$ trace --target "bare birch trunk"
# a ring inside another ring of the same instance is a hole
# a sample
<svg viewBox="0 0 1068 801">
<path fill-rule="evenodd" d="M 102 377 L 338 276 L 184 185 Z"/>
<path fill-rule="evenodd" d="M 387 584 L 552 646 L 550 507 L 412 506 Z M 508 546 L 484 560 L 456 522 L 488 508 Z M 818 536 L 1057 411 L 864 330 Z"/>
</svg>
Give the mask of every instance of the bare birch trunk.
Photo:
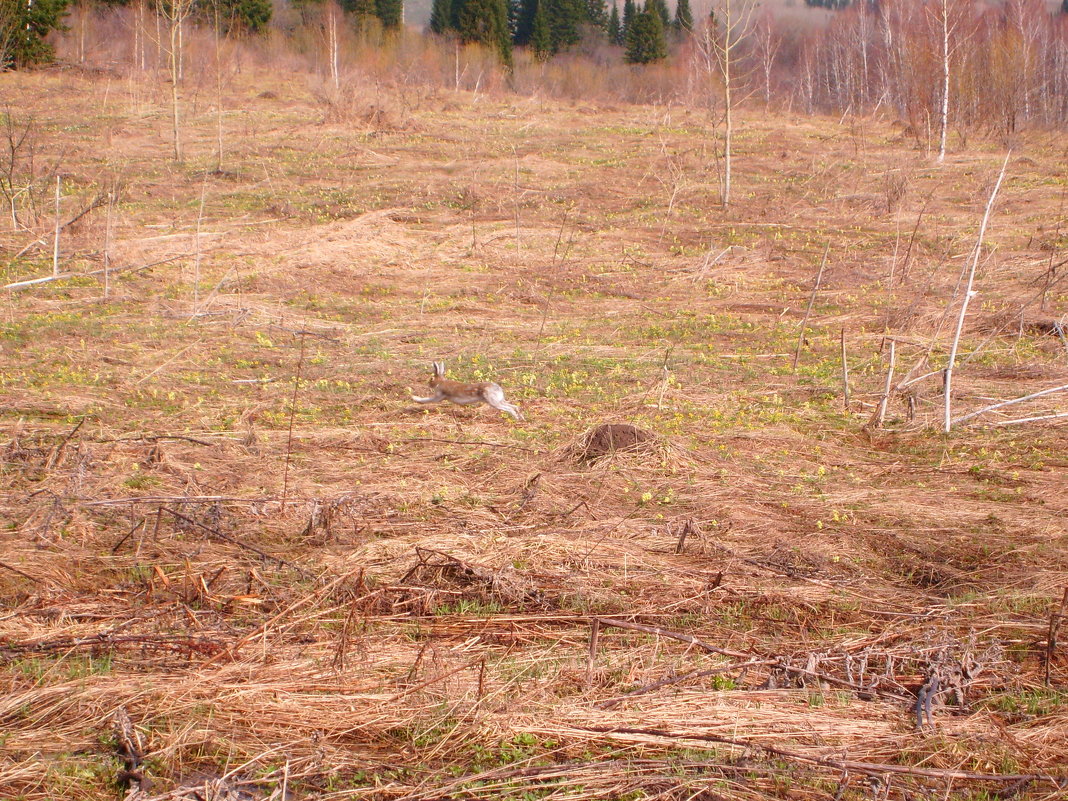
<svg viewBox="0 0 1068 801">
<path fill-rule="evenodd" d="M 940 132 L 939 151 L 936 163 L 943 163 L 945 156 L 947 139 L 950 75 L 950 50 L 949 46 L 950 30 L 948 15 L 948 0 L 941 0 L 940 11 L 941 15 L 942 51 L 942 69 L 943 75 L 940 120 Z"/>
<path fill-rule="evenodd" d="M 1011 154 L 1011 149 L 1006 155 L 1004 162 L 988 201 L 980 227 L 973 253 L 966 286 L 944 377 L 944 429 L 947 433 L 951 431 L 952 424 L 951 409 L 953 372 L 958 350 L 959 343 L 969 303 L 975 292 L 973 291 L 974 279 L 981 253 L 983 240 L 996 197 L 1004 177 Z"/>
<path fill-rule="evenodd" d="M 337 23 L 337 9 L 332 3 L 329 12 L 328 29 L 330 56 L 330 69 L 331 77 L 335 90 L 339 90 L 340 86 L 339 59 L 339 47 Z"/>
<path fill-rule="evenodd" d="M 61 231 L 60 208 L 61 186 L 61 176 L 57 174 L 56 177 L 55 202 L 55 222 L 53 254 L 53 276 L 58 278 L 59 270 L 60 237 Z"/>
</svg>

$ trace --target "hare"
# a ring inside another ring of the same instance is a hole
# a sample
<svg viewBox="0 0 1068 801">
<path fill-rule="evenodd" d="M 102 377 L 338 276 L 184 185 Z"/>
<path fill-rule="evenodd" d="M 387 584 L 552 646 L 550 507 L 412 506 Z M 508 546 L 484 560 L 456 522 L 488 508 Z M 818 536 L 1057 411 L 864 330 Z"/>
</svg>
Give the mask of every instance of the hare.
<svg viewBox="0 0 1068 801">
<path fill-rule="evenodd" d="M 518 421 L 524 419 L 517 407 L 506 401 L 502 388 L 494 382 L 462 382 L 445 379 L 445 362 L 433 362 L 433 375 L 429 382 L 429 386 L 433 391 L 433 395 L 424 398 L 412 396 L 412 400 L 419 403 L 434 403 L 446 400 L 462 405 L 483 403 L 509 414 Z"/>
</svg>

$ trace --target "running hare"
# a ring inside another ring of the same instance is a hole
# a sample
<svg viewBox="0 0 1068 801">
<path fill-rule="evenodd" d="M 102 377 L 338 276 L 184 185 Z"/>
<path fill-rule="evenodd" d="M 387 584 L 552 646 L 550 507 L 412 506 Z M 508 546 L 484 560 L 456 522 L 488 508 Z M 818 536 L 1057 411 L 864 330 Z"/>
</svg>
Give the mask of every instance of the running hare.
<svg viewBox="0 0 1068 801">
<path fill-rule="evenodd" d="M 516 406 L 506 401 L 503 390 L 498 384 L 491 382 L 462 382 L 446 379 L 444 362 L 433 362 L 433 375 L 429 382 L 429 386 L 433 391 L 433 395 L 424 398 L 413 396 L 412 400 L 419 403 L 433 403 L 447 400 L 460 405 L 483 403 L 509 414 L 518 421 L 524 419 Z"/>
</svg>

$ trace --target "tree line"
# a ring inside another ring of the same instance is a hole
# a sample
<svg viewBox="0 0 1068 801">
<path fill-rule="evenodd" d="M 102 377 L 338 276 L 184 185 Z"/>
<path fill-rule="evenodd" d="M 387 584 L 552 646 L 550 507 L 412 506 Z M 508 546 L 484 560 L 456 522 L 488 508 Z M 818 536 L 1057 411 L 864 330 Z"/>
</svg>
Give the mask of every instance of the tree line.
<svg viewBox="0 0 1068 801">
<path fill-rule="evenodd" d="M 916 134 L 938 142 L 939 151 L 975 130 L 1009 134 L 1029 124 L 1068 125 L 1068 14 L 1042 0 L 1004 0 L 997 5 L 973 0 L 860 0 L 835 13 L 824 25 L 802 28 L 758 9 L 738 31 L 731 46 L 739 98 L 759 99 L 813 112 L 854 113 L 888 108 Z M 508 65 L 517 47 L 544 61 L 571 50 L 573 57 L 559 60 L 550 71 L 529 69 L 535 58 L 517 60 L 519 74 L 505 67 L 503 80 L 518 88 L 596 64 L 590 73 L 600 89 L 584 81 L 585 92 L 626 92 L 638 102 L 645 96 L 674 96 L 689 102 L 694 91 L 707 92 L 705 99 L 724 95 L 723 81 L 715 78 L 715 54 L 723 48 L 726 25 L 724 16 L 693 18 L 688 0 L 680 0 L 670 16 L 664 0 L 435 0 L 425 47 L 441 51 L 441 42 L 481 43 Z M 132 5 L 132 10 L 108 10 L 109 15 L 144 19 L 144 12 L 156 7 L 163 19 L 178 4 L 191 9 L 190 15 L 233 36 L 254 34 L 270 25 L 319 31 L 303 42 L 327 42 L 323 11 L 339 8 L 334 0 L 290 0 L 285 21 L 272 20 L 270 0 L 82 0 L 82 8 Z M 70 0 L 0 0 L 0 65 L 17 67 L 47 61 L 52 52 L 45 35 L 61 27 Z M 390 41 L 389 31 L 403 25 L 403 0 L 340 0 L 342 13 L 328 15 L 336 24 L 387 31 L 386 35 L 360 38 L 372 47 Z M 663 63 L 656 69 L 621 71 L 605 78 L 615 60 L 603 58 L 608 47 L 633 64 Z M 734 1 L 740 20 L 751 3 Z M 414 33 L 397 42 L 418 40 Z"/>
<path fill-rule="evenodd" d="M 546 60 L 588 38 L 621 47 L 627 62 L 645 64 L 665 59 L 670 39 L 679 40 L 694 27 L 689 0 L 678 0 L 672 17 L 664 0 L 646 0 L 640 8 L 634 0 L 624 0 L 621 11 L 616 0 L 608 8 L 605 0 L 434 0 L 428 28 L 434 34 L 457 37 L 462 43 L 477 43 L 496 51 L 504 64 L 511 65 L 513 47 L 529 47 L 539 60 Z M 63 29 L 63 19 L 73 0 L 0 0 L 0 68 L 22 67 L 49 62 L 55 53 L 46 38 L 51 31 Z M 215 26 L 228 35 L 256 34 L 266 29 L 273 16 L 272 0 L 189 0 L 193 17 Z M 404 0 L 338 0 L 338 4 L 358 29 L 372 23 L 387 31 L 402 26 Z M 290 0 L 290 5 L 306 19 L 331 0 Z M 82 0 L 82 5 L 127 6 L 135 0 Z M 153 0 L 166 14 L 167 7 L 183 0 Z"/>
<path fill-rule="evenodd" d="M 649 63 L 667 57 L 669 34 L 681 35 L 693 29 L 693 17 L 688 0 L 678 0 L 674 17 L 670 15 L 665 0 L 647 0 L 640 10 L 634 0 L 625 0 L 622 13 L 614 0 L 610 12 L 604 0 L 433 0 L 429 30 L 437 35 L 455 35 L 463 42 L 475 42 L 496 50 L 505 64 L 511 64 L 512 47 L 529 47 L 539 60 L 545 60 L 576 45 L 586 37 L 623 47 L 626 60 L 632 63 Z"/>
<path fill-rule="evenodd" d="M 50 32 L 63 29 L 63 18 L 74 4 L 71 0 L 0 0 L 0 69 L 31 66 L 51 62 L 55 52 L 46 38 Z M 207 24 L 215 25 L 226 35 L 256 34 L 265 30 L 271 21 L 273 14 L 272 0 L 185 0 L 191 7 L 191 16 Z M 339 0 L 339 4 L 358 27 L 370 24 L 380 25 L 384 30 L 400 28 L 403 17 L 403 0 Z M 325 5 L 330 0 L 291 0 L 291 5 L 304 16 L 310 15 L 316 8 Z M 81 5 L 108 7 L 132 5 L 136 0 L 82 0 Z M 167 16 L 171 6 L 182 4 L 183 0 L 155 0 L 151 3 Z"/>
</svg>

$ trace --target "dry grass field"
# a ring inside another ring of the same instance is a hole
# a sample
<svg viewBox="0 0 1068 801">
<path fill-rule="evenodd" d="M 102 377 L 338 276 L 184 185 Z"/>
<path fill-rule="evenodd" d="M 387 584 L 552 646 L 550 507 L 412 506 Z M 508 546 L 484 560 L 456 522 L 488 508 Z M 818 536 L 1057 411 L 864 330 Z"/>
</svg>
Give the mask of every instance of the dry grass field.
<svg viewBox="0 0 1068 801">
<path fill-rule="evenodd" d="M 190 84 L 183 106 L 186 161 L 173 162 L 165 83 L 68 69 L 0 75 L 0 95 L 13 129 L 33 117 L 34 191 L 17 202 L 23 230 L 0 222 L 3 284 L 52 275 L 53 172 L 61 172 L 63 223 L 113 188 L 120 194 L 62 230 L 60 280 L 4 290 L 0 323 L 0 797 L 21 799 L 206 798 L 437 799 L 1051 799 L 1068 797 L 1068 625 L 1050 642 L 1068 580 L 1068 429 L 1063 418 L 999 425 L 1067 409 L 1058 393 L 986 413 L 942 433 L 942 386 L 937 374 L 890 394 L 883 426 L 872 423 L 895 343 L 895 383 L 945 366 L 969 259 L 1005 144 L 973 135 L 940 165 L 890 119 L 836 120 L 743 110 L 736 139 L 735 205 L 724 211 L 708 112 L 687 108 L 604 106 L 368 85 L 340 102 L 309 78 L 247 68 L 225 84 L 222 165 L 213 83 Z M 954 382 L 954 415 L 1068 382 L 1068 348 L 1054 325 L 1068 314 L 1068 181 L 1063 136 L 1031 132 L 1015 142 L 983 247 Z M 456 379 L 498 381 L 527 418 L 521 423 L 485 407 L 413 404 L 439 358 Z M 634 425 L 649 438 L 614 450 L 595 426 Z M 826 266 L 792 366 L 818 267 Z M 851 373 L 848 409 L 842 393 L 842 341 Z"/>
</svg>

